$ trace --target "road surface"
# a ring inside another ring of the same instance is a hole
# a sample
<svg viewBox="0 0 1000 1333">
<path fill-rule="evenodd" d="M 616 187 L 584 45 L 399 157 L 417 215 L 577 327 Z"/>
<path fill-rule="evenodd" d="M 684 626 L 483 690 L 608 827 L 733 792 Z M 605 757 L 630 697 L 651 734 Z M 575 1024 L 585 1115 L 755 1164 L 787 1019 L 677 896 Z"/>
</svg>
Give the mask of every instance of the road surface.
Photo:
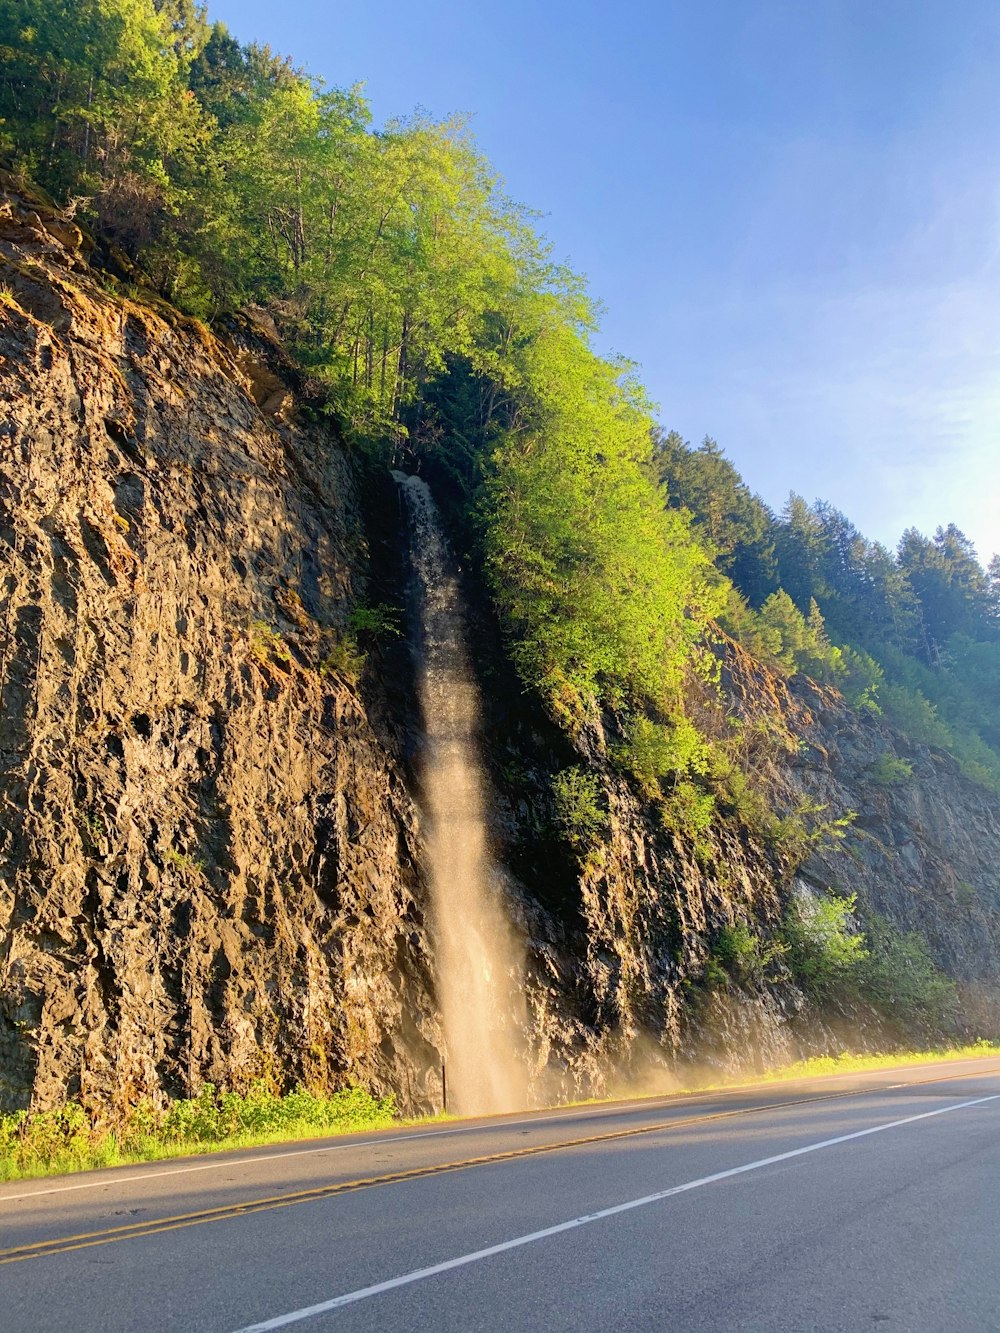
<svg viewBox="0 0 1000 1333">
<path fill-rule="evenodd" d="M 1000 1063 L 996 1057 L 674 1098 L 573 1108 L 310 1142 L 0 1186 L 0 1330 L 4 1333 L 175 1333 L 294 1329 L 306 1333 L 473 1333 L 746 1330 L 1000 1331 Z"/>
</svg>

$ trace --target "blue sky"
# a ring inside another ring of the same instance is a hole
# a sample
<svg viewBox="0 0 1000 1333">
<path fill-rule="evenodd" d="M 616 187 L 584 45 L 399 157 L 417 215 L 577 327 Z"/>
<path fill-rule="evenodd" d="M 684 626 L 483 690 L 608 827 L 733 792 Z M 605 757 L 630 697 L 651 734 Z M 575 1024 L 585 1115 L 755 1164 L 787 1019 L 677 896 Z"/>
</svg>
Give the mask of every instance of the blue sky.
<svg viewBox="0 0 1000 1333">
<path fill-rule="evenodd" d="M 217 0 L 209 9 L 241 38 L 263 40 L 335 85 L 363 82 L 377 121 L 423 106 L 435 115 L 470 112 L 477 140 L 517 199 L 545 214 L 540 227 L 605 305 L 604 345 L 637 360 L 664 422 L 694 441 L 711 433 L 768 503 L 779 508 L 790 490 L 835 502 L 869 535 L 893 545 L 904 527 L 958 522 L 986 558 L 1000 545 L 1000 11 L 990 0 L 621 0 L 619 4 L 558 0 L 410 0 L 332 6 L 309 0 Z"/>
</svg>

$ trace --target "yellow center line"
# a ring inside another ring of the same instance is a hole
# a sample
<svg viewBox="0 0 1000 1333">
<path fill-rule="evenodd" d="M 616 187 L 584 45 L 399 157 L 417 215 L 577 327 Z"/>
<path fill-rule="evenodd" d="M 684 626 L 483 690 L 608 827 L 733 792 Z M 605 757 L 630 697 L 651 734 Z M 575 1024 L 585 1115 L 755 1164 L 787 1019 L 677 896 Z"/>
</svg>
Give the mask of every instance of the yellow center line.
<svg viewBox="0 0 1000 1333">
<path fill-rule="evenodd" d="M 29 1243 L 0 1250 L 0 1264 L 9 1264 L 157 1234 L 179 1229 L 327 1199 L 346 1193 L 377 1187 L 611 1141 L 620 1140 L 793 1107 L 866 1095 L 891 1089 L 878 1087 L 823 1094 L 756 1106 L 661 1121 L 657 1123 L 513 1149 L 454 1161 L 328 1184 L 301 1191 L 265 1197 L 117 1227 Z M 1000 1068 L 914 1081 L 900 1086 L 914 1087 L 1000 1073 Z"/>
</svg>

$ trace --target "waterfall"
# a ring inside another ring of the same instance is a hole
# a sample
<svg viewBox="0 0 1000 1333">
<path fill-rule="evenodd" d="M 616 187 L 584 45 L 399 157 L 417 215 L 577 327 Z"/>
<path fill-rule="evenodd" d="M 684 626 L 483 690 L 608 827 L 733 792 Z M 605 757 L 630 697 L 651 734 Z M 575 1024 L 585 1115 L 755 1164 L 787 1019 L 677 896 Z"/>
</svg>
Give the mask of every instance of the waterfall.
<svg viewBox="0 0 1000 1333">
<path fill-rule="evenodd" d="M 526 1075 L 522 1047 L 525 1018 L 523 990 L 524 950 L 509 922 L 501 880 L 490 854 L 484 814 L 484 781 L 479 754 L 480 700 L 468 658 L 464 611 L 455 562 L 447 544 L 430 490 L 421 478 L 393 472 L 409 513 L 411 557 L 417 605 L 415 647 L 425 738 L 422 773 L 431 891 L 431 925 L 438 996 L 445 1043 L 448 1109 L 465 1115 L 516 1109 L 526 1104 Z"/>
</svg>

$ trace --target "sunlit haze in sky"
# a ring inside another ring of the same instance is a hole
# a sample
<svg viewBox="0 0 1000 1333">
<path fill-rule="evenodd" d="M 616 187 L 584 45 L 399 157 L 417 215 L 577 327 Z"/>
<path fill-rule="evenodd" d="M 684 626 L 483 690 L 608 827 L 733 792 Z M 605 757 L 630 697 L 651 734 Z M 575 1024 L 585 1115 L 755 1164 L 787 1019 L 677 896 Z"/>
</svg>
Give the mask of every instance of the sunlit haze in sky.
<svg viewBox="0 0 1000 1333">
<path fill-rule="evenodd" d="M 209 11 L 242 39 L 265 41 L 332 85 L 364 83 L 377 123 L 420 105 L 436 116 L 468 111 L 479 146 L 505 180 L 509 194 L 544 214 L 540 227 L 606 306 L 602 346 L 637 360 L 664 422 L 694 442 L 711 433 L 766 502 L 779 509 L 790 490 L 834 502 L 868 535 L 892 545 L 911 523 L 926 532 L 953 520 L 974 540 L 983 559 L 1000 548 L 1000 157 L 1000 7 L 988 0 L 689 0 L 584 3 L 579 0 L 387 0 L 329 6 L 312 0 L 215 0 Z"/>
</svg>

